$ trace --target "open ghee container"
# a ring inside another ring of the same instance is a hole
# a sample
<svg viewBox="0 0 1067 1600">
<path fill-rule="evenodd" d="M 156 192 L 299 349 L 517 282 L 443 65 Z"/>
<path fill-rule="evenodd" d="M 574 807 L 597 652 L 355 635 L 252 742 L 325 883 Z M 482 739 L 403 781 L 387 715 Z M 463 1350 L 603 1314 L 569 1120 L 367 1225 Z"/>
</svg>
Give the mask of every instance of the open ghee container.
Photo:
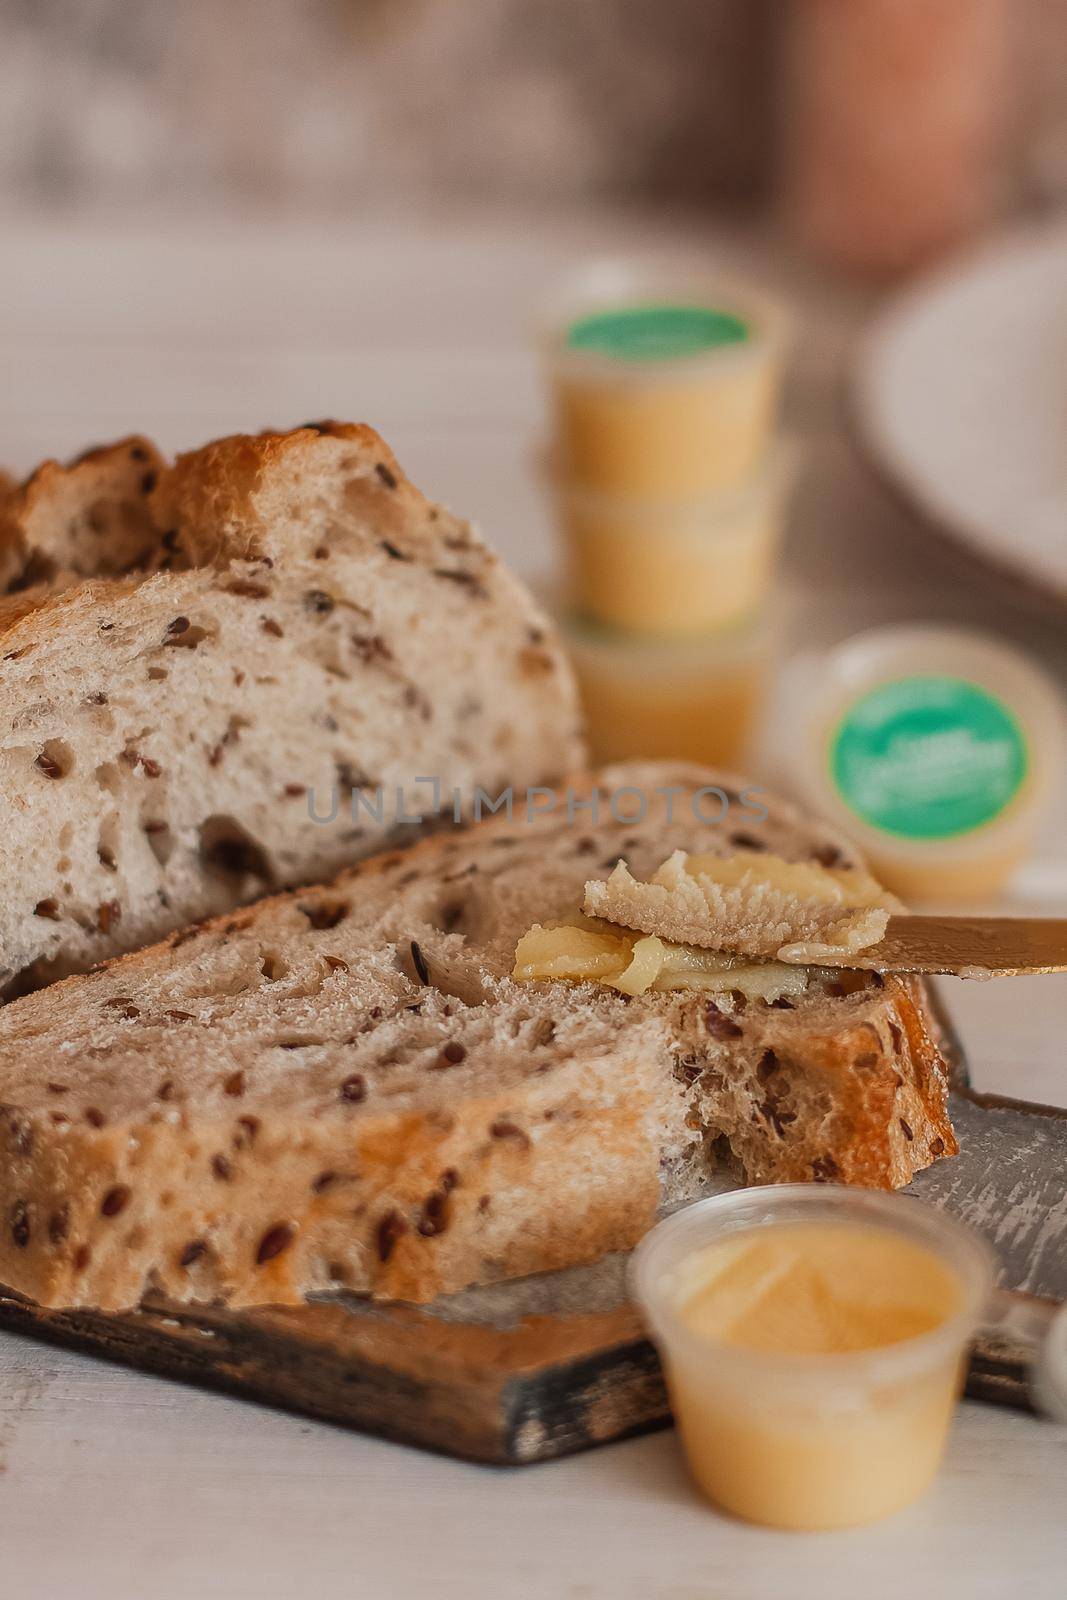
<svg viewBox="0 0 1067 1600">
<path fill-rule="evenodd" d="M 780 307 L 754 291 L 705 275 L 638 270 L 620 263 L 600 263 L 575 276 L 545 312 L 539 336 L 551 394 L 558 471 L 566 480 L 602 494 L 674 501 L 699 498 L 736 487 L 755 475 L 773 429 L 782 381 L 788 329 Z"/>
<path fill-rule="evenodd" d="M 1065 748 L 1064 702 L 1050 678 L 1020 652 L 985 634 L 947 627 L 913 626 L 874 630 L 851 639 L 823 657 L 798 661 L 792 674 L 785 729 L 791 771 L 811 805 L 853 837 L 881 881 L 907 901 L 974 902 L 994 897 L 1033 848 L 1040 826 L 1063 779 Z"/>
<path fill-rule="evenodd" d="M 756 475 L 736 490 L 697 500 L 639 500 L 588 488 L 547 469 L 563 540 L 568 600 L 576 610 L 616 628 L 678 636 L 732 626 L 756 613 L 771 591 L 789 496 L 796 470 L 796 452 L 786 445 L 775 446 Z"/>
<path fill-rule="evenodd" d="M 631 1286 L 660 1352 L 676 1421 L 694 1479 L 713 1503 L 747 1520 L 777 1527 L 814 1530 L 856 1525 L 890 1514 L 919 1495 L 936 1472 L 963 1377 L 965 1354 L 992 1291 L 993 1257 L 984 1240 L 957 1221 L 912 1199 L 831 1185 L 788 1184 L 722 1194 L 676 1212 L 647 1235 L 631 1262 Z"/>
<path fill-rule="evenodd" d="M 593 761 L 598 763 L 632 759 L 683 759 L 714 766 L 742 766 L 761 720 L 773 663 L 773 628 L 764 617 L 728 629 L 679 639 L 614 630 L 575 613 L 556 615 L 577 677 Z"/>
</svg>

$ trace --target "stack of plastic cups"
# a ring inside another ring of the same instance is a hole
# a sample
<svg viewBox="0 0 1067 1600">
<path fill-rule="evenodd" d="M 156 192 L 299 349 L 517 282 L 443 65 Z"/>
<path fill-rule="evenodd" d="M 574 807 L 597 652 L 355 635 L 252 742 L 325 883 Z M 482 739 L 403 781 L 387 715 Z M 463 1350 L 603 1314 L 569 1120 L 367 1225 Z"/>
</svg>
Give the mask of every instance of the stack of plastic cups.
<svg viewBox="0 0 1067 1600">
<path fill-rule="evenodd" d="M 790 453 L 775 435 L 787 334 L 780 309 L 748 290 L 700 277 L 667 276 L 605 265 L 586 274 L 553 306 L 542 327 L 542 343 L 553 408 L 553 437 L 544 460 L 566 559 L 561 619 L 582 690 L 593 756 L 598 760 L 671 757 L 728 765 L 743 761 L 760 710 L 770 666 L 769 602 L 792 475 Z"/>
</svg>

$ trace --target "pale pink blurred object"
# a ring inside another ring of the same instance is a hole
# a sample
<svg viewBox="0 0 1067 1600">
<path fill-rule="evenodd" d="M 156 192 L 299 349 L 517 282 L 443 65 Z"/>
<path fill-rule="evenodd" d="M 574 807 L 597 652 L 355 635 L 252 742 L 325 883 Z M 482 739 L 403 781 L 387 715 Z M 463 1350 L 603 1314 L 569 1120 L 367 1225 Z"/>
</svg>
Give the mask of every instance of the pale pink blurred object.
<svg viewBox="0 0 1067 1600">
<path fill-rule="evenodd" d="M 795 231 L 810 252 L 828 263 L 863 272 L 892 275 L 921 264 L 978 230 L 995 209 L 1000 185 L 1007 103 L 1009 0 L 795 0 L 790 55 L 789 118 L 785 132 L 786 202 Z"/>
</svg>

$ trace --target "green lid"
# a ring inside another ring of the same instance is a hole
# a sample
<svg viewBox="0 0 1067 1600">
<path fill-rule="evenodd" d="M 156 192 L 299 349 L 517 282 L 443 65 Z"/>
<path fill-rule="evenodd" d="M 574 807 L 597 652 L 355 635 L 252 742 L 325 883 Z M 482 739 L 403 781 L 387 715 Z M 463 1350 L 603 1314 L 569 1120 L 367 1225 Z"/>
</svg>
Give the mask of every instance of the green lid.
<svg viewBox="0 0 1067 1600">
<path fill-rule="evenodd" d="M 591 351 L 620 361 L 641 362 L 659 362 L 696 356 L 718 348 L 742 343 L 750 337 L 749 325 L 734 314 L 709 307 L 677 304 L 649 304 L 595 313 L 573 323 L 566 334 L 566 346 L 571 349 Z"/>
<path fill-rule="evenodd" d="M 829 756 L 830 776 L 843 802 L 865 822 L 889 834 L 912 840 L 942 840 L 966 834 L 995 820 L 1014 800 L 1027 776 L 1030 761 L 1026 737 L 1013 712 L 998 698 L 972 681 L 950 676 L 909 676 L 885 683 L 855 699 L 832 733 Z"/>
</svg>

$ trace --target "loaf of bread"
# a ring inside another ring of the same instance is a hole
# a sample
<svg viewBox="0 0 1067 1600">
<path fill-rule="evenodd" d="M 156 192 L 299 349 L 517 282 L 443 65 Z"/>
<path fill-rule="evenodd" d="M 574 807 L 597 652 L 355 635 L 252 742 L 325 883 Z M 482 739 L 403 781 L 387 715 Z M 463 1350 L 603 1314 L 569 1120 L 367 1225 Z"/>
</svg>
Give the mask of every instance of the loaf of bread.
<svg viewBox="0 0 1067 1600">
<path fill-rule="evenodd" d="M 93 452 L 65 469 L 49 462 L 0 507 L 0 541 L 12 593 L 0 603 L 0 788 L 6 808 L 0 839 L 0 993 L 18 993 L 280 887 L 329 877 L 342 865 L 447 817 L 468 814 L 482 788 L 493 803 L 505 787 L 551 781 L 583 759 L 577 704 L 569 666 L 548 622 L 474 531 L 415 491 L 382 441 L 369 428 L 325 423 L 286 433 L 220 440 L 167 466 L 141 438 Z"/>
<path fill-rule="evenodd" d="M 468 830 L 452 830 L 354 866 L 330 885 L 274 897 L 11 1003 L 0 1014 L 0 1281 L 44 1304 L 127 1308 L 153 1287 L 178 1300 L 293 1303 L 312 1291 L 341 1288 L 418 1301 L 472 1284 L 584 1262 L 636 1242 L 662 1204 L 694 1194 L 721 1164 L 750 1181 L 829 1180 L 891 1188 L 956 1146 L 946 1112 L 946 1079 L 921 985 L 867 973 L 814 972 L 804 992 L 771 1004 L 738 993 L 658 992 L 632 998 L 595 983 L 516 983 L 511 976 L 517 942 L 531 924 L 573 915 L 589 878 L 606 877 L 622 854 L 642 876 L 674 848 L 704 852 L 752 841 L 793 862 L 850 852 L 837 836 L 770 798 L 765 821 L 751 822 L 738 784 L 700 769 L 659 764 L 608 769 L 565 790 L 550 811 L 542 794 Z M 730 795 L 728 816 L 709 825 L 691 800 L 710 783 Z M 645 800 L 643 820 L 631 822 L 635 792 Z"/>
</svg>

